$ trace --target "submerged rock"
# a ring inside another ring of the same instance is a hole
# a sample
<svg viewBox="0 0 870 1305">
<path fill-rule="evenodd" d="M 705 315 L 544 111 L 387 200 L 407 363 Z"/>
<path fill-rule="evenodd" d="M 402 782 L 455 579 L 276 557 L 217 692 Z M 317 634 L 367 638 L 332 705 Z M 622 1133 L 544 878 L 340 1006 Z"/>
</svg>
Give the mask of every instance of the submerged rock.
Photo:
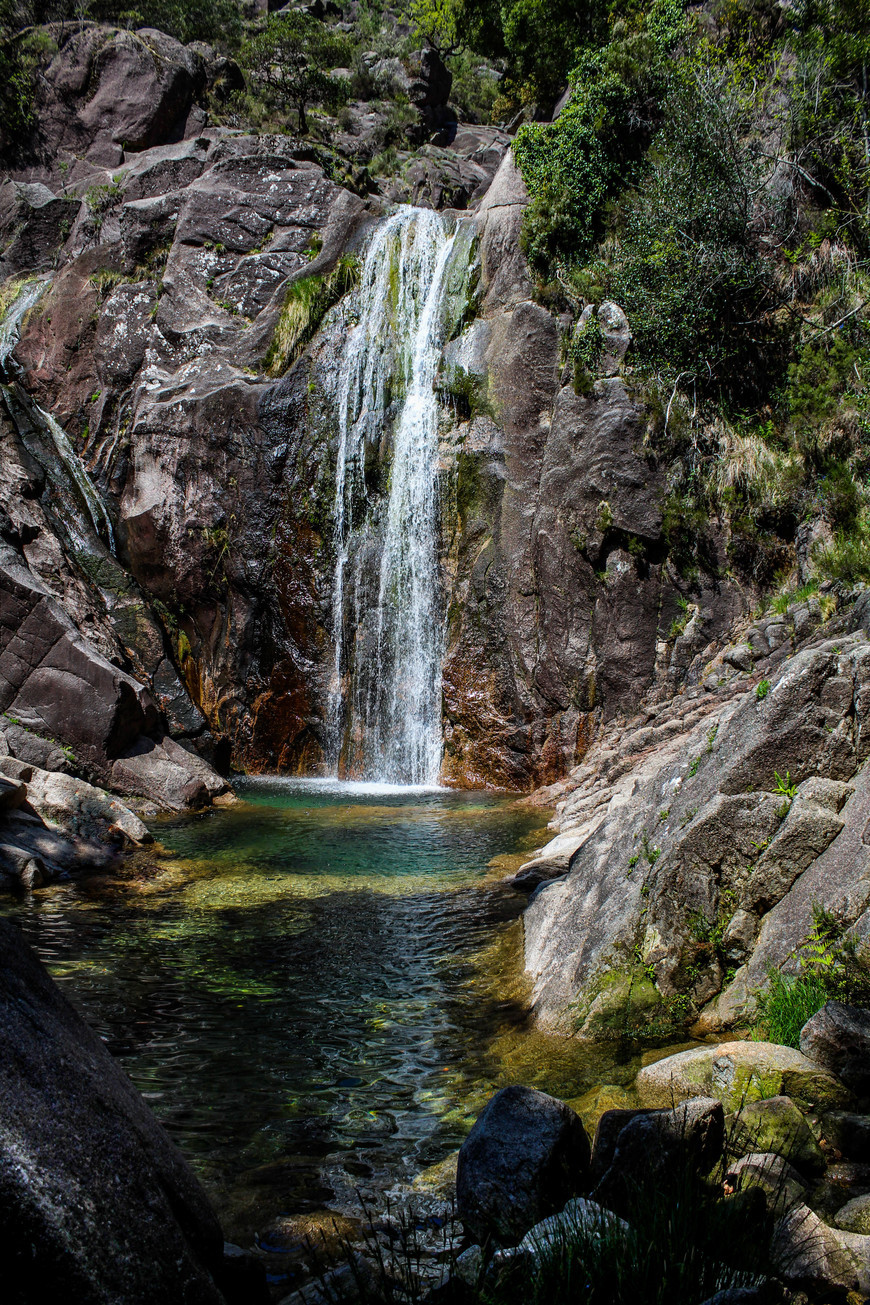
<svg viewBox="0 0 870 1305">
<path fill-rule="evenodd" d="M 100 1041 L 68 1003 L 12 925 L 0 919 L 0 1255 L 5 1283 L 14 1286 L 9 1305 L 64 1299 L 96 1305 L 164 1305 L 224 1305 L 219 1285 L 224 1243 L 218 1222 L 192 1171 Z"/>
<path fill-rule="evenodd" d="M 485 1107 L 460 1150 L 457 1171 L 457 1211 L 469 1234 L 482 1244 L 492 1240 L 502 1245 L 515 1245 L 534 1225 L 563 1207 L 568 1199 L 583 1190 L 589 1173 L 590 1144 L 581 1120 L 565 1103 L 532 1088 L 513 1086 L 501 1090 Z"/>
</svg>

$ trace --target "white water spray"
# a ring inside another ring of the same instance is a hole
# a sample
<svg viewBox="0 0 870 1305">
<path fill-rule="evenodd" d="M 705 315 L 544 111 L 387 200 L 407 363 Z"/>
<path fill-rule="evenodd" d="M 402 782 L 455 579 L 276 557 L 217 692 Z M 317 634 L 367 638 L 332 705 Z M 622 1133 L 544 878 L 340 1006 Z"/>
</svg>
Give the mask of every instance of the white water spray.
<svg viewBox="0 0 870 1305">
<path fill-rule="evenodd" d="M 433 387 L 443 343 L 445 285 L 455 234 L 441 216 L 429 210 L 403 208 L 376 229 L 366 254 L 359 293 L 359 324 L 349 334 L 343 356 L 339 400 L 339 443 L 336 473 L 334 611 L 335 668 L 331 702 L 331 721 L 336 761 L 344 738 L 344 766 L 353 777 L 389 783 L 428 784 L 437 782 L 441 761 L 441 672 L 443 629 L 439 587 L 437 474 L 439 405 Z M 377 523 L 371 522 L 366 462 L 376 467 L 387 417 L 394 416 L 393 447 L 386 511 Z M 381 540 L 377 590 L 371 582 L 372 547 Z"/>
</svg>

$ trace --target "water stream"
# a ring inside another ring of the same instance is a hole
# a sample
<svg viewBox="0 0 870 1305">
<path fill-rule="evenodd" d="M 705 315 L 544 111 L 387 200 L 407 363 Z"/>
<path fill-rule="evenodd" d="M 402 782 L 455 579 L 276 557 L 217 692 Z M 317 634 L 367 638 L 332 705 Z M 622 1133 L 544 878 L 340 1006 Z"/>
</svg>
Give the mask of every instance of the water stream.
<svg viewBox="0 0 870 1305">
<path fill-rule="evenodd" d="M 237 807 L 154 822 L 153 831 L 176 855 L 126 882 L 90 880 L 48 888 L 2 908 L 16 919 L 65 990 L 106 1042 L 201 1175 L 233 1240 L 248 1240 L 278 1215 L 321 1209 L 358 1211 L 356 1189 L 375 1194 L 440 1160 L 460 1143 L 475 1115 L 499 1085 L 522 1081 L 571 1099 L 600 1082 L 629 1083 L 638 1063 L 619 1064 L 611 1046 L 595 1049 L 535 1032 L 527 1014 L 518 917 L 524 899 L 504 885 L 505 864 L 488 865 L 496 855 L 540 842 L 541 815 L 492 795 L 329 783 L 243 780 Z"/>
<path fill-rule="evenodd" d="M 437 490 L 439 404 L 433 387 L 445 334 L 445 289 L 458 228 L 442 216 L 427 209 L 403 208 L 376 228 L 366 252 L 358 295 L 360 321 L 349 333 L 344 354 L 338 406 L 339 428 L 335 502 L 335 568 L 333 597 L 335 657 L 331 712 L 334 764 L 353 776 L 393 783 L 435 783 L 441 766 L 441 672 L 443 633 L 438 566 L 439 519 Z M 373 464 L 384 455 L 379 446 L 389 425 L 393 431 L 388 491 L 379 499 L 368 483 Z M 376 586 L 370 580 L 372 544 L 380 552 Z"/>
</svg>

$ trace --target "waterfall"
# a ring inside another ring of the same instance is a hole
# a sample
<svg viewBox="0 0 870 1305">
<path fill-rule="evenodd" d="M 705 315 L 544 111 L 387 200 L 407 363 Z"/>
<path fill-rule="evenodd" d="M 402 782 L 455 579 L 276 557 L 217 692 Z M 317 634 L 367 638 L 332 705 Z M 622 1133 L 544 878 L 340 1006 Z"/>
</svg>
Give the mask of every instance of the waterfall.
<svg viewBox="0 0 870 1305">
<path fill-rule="evenodd" d="M 76 453 L 65 430 L 52 415 L 33 402 L 31 411 L 43 429 L 51 438 L 56 454 L 84 505 L 97 536 L 106 538 L 113 553 L 115 546 L 112 524 L 104 504 L 81 460 Z M 50 283 L 47 279 L 22 281 L 0 324 L 0 375 L 9 376 L 11 355 L 20 337 L 21 325 L 26 314 L 38 301 Z M 14 420 L 14 412 L 4 385 L 5 404 Z M 13 359 L 11 370 L 18 371 Z"/>
<path fill-rule="evenodd" d="M 443 639 L 438 553 L 439 519 L 437 488 L 439 402 L 433 387 L 446 331 L 445 295 L 457 227 L 430 210 L 402 208 L 377 228 L 368 247 L 361 276 L 358 324 L 349 331 L 342 356 L 338 401 L 339 436 L 336 477 L 334 543 L 336 556 L 333 593 L 335 661 L 330 707 L 335 765 L 355 777 L 392 783 L 435 783 L 441 766 L 441 670 Z M 387 493 L 379 496 L 376 481 L 385 433 L 392 429 L 392 452 Z"/>
</svg>

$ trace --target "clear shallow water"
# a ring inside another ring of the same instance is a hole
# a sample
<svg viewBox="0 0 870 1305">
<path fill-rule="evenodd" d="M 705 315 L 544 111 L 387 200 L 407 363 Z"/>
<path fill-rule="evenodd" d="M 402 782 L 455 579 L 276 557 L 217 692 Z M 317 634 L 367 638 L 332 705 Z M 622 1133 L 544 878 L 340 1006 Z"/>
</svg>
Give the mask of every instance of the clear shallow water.
<svg viewBox="0 0 870 1305">
<path fill-rule="evenodd" d="M 511 862 L 488 866 L 493 857 L 542 842 L 541 815 L 487 795 L 372 785 L 254 780 L 238 786 L 243 801 L 231 808 L 153 823 L 154 834 L 171 856 L 149 855 L 149 868 L 128 881 L 89 880 L 39 891 L 8 909 L 70 997 L 105 1040 L 206 1182 L 231 1238 L 246 1240 L 278 1214 L 357 1207 L 356 1189 L 371 1193 L 407 1179 L 457 1146 L 488 1096 L 507 1082 L 525 1082 L 571 1099 L 599 1082 L 629 1082 L 637 1066 L 531 1030 L 519 967 L 521 898 L 500 882 Z"/>
</svg>

